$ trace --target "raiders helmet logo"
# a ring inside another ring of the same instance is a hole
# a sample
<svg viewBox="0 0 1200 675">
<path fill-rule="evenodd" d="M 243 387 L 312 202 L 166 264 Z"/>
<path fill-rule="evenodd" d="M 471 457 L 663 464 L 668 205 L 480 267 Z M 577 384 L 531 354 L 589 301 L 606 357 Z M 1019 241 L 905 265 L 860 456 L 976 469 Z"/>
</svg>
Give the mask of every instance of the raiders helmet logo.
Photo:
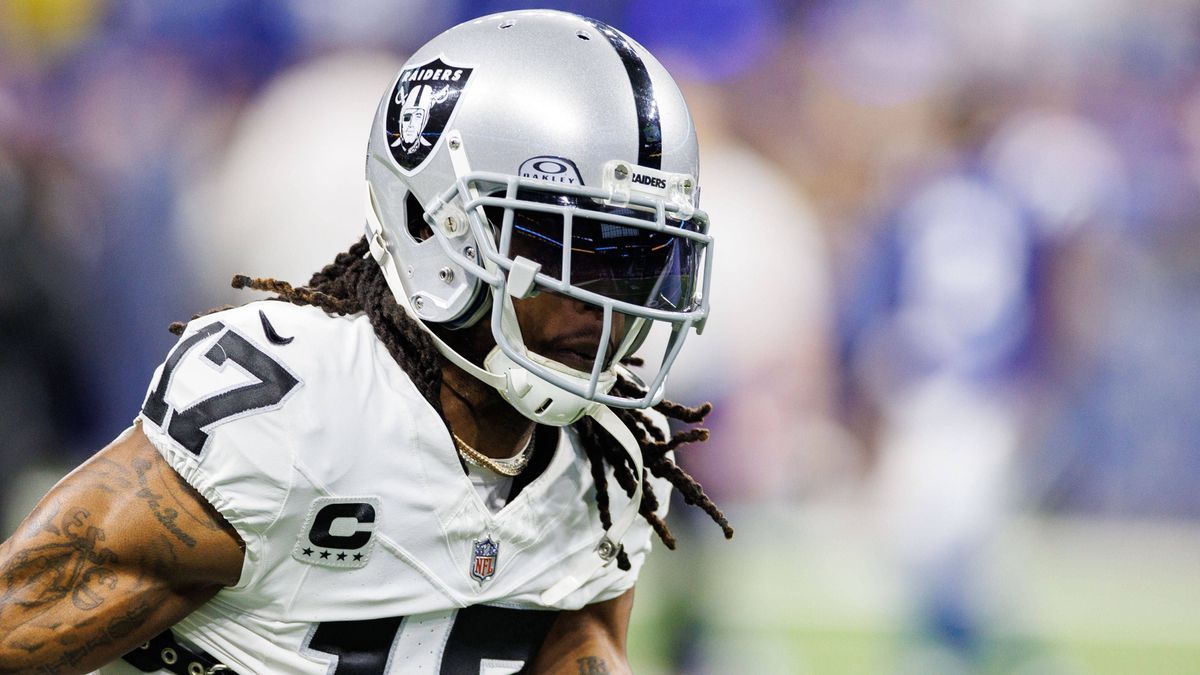
<svg viewBox="0 0 1200 675">
<path fill-rule="evenodd" d="M 473 69 L 448 65 L 439 58 L 432 61 L 404 69 L 398 79 L 388 105 L 386 124 L 387 139 L 393 157 L 404 170 L 410 172 L 421 166 L 432 153 L 449 122 Z"/>
</svg>

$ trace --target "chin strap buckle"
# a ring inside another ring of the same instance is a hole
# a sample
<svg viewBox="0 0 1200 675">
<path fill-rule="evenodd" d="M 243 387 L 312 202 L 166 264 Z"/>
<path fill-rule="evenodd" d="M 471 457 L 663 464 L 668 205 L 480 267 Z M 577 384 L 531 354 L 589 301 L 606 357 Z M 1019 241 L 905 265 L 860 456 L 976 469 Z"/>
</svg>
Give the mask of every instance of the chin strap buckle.
<svg viewBox="0 0 1200 675">
<path fill-rule="evenodd" d="M 370 253 L 375 260 L 381 264 L 386 258 L 390 256 L 386 243 L 383 238 L 381 231 L 376 231 L 368 235 L 368 241 Z"/>
<path fill-rule="evenodd" d="M 595 550 L 597 554 L 604 562 L 606 567 L 617 556 L 621 549 L 619 545 L 615 543 L 606 535 L 599 542 Z"/>
<path fill-rule="evenodd" d="M 519 368 L 511 368 L 505 374 L 508 384 L 508 390 L 514 395 L 519 398 L 524 397 L 532 388 L 533 384 L 529 373 L 523 369 Z"/>
</svg>

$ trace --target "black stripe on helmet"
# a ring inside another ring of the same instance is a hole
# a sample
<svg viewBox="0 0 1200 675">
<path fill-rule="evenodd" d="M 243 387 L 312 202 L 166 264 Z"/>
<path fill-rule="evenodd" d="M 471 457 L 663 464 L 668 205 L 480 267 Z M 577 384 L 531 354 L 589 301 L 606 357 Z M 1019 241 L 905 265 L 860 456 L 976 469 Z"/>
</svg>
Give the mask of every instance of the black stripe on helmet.
<svg viewBox="0 0 1200 675">
<path fill-rule="evenodd" d="M 662 150 L 662 135 L 657 103 L 648 70 L 629 39 L 611 26 L 590 18 L 582 17 L 606 38 L 622 60 L 630 82 L 636 107 L 639 138 L 638 165 L 661 170 Z"/>
</svg>

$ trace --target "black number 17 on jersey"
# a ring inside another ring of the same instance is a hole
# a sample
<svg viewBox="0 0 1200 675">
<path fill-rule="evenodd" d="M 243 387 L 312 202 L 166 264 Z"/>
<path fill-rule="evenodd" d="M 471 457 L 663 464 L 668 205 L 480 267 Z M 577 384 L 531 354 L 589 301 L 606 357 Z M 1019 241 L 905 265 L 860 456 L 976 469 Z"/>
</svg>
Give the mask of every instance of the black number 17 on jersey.
<svg viewBox="0 0 1200 675">
<path fill-rule="evenodd" d="M 220 392 L 181 410 L 176 410 L 166 402 L 166 395 L 176 369 L 185 356 L 201 342 L 225 329 L 224 323 L 217 321 L 202 328 L 176 345 L 165 362 L 160 379 L 143 406 L 142 413 L 181 445 L 196 455 L 200 455 L 208 439 L 208 432 L 212 427 L 239 417 L 276 408 L 300 382 L 284 366 L 232 329 L 227 330 L 202 356 L 219 369 L 223 369 L 228 362 L 232 362 L 260 381 Z"/>
</svg>

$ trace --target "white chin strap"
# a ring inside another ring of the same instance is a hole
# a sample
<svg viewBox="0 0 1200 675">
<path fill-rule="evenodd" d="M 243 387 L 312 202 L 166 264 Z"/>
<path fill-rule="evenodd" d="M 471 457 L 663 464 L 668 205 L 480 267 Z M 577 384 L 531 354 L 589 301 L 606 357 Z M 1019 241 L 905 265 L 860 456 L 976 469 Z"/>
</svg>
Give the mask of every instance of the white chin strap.
<svg viewBox="0 0 1200 675">
<path fill-rule="evenodd" d="M 553 606 L 585 584 L 596 571 L 612 562 L 620 550 L 620 542 L 638 514 L 643 492 L 643 460 L 639 443 L 628 428 L 609 407 L 589 401 L 539 377 L 518 365 L 497 346 L 490 352 L 481 368 L 456 352 L 428 327 L 411 306 L 398 274 L 396 264 L 383 237 L 383 231 L 368 190 L 366 208 L 367 220 L 366 227 L 370 253 L 379 265 L 396 300 L 432 340 L 440 353 L 455 365 L 472 376 L 497 390 L 506 401 L 525 416 L 538 423 L 559 427 L 570 425 L 586 415 L 592 418 L 618 441 L 634 465 L 635 489 L 630 501 L 592 550 L 593 555 L 576 555 L 564 577 L 541 595 L 542 603 Z M 610 388 L 616 377 L 605 385 Z"/>
<path fill-rule="evenodd" d="M 639 444 L 627 427 L 608 406 L 598 405 L 589 415 L 618 441 L 633 462 L 634 470 L 635 488 L 630 501 L 606 531 L 592 551 L 593 555 L 575 555 L 564 577 L 540 595 L 544 605 L 555 605 L 571 593 L 585 584 L 598 570 L 612 562 L 619 552 L 621 539 L 638 515 L 643 491 L 643 462 Z"/>
</svg>

